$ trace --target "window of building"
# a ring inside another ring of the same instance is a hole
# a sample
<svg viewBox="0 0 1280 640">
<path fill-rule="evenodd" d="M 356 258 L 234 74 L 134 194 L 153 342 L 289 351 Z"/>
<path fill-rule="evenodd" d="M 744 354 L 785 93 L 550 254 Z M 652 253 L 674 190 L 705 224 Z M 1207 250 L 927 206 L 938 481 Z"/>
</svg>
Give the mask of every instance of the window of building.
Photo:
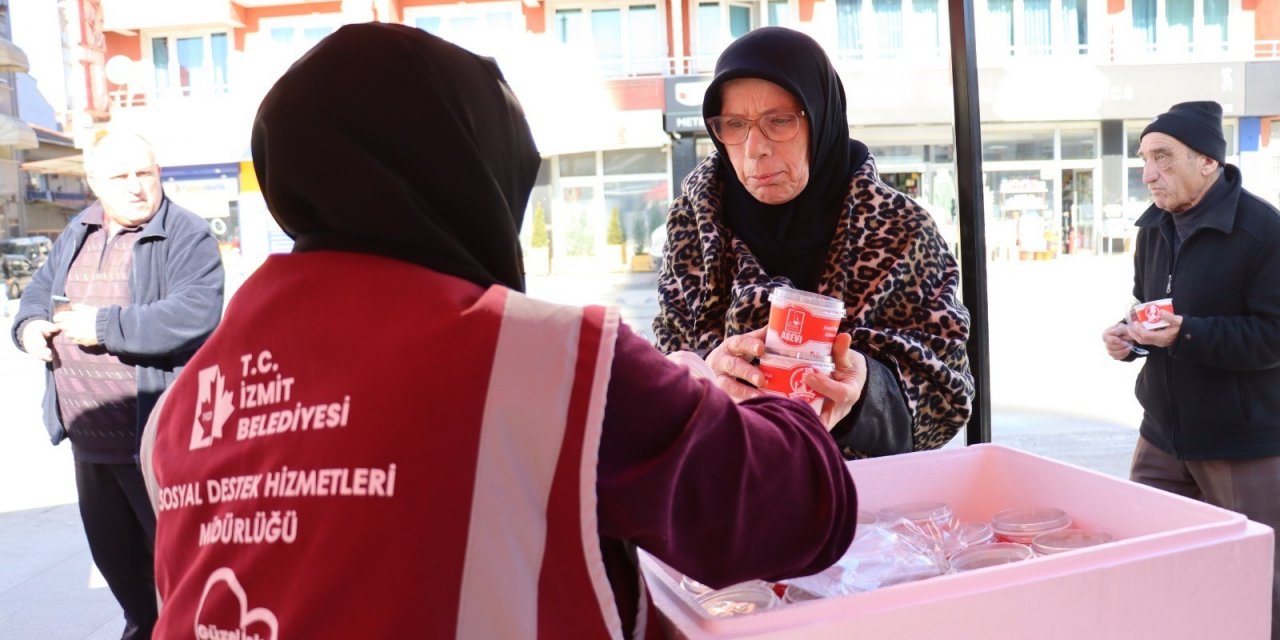
<svg viewBox="0 0 1280 640">
<path fill-rule="evenodd" d="M 1135 43 L 1149 50 L 1153 48 L 1156 42 L 1156 15 L 1157 9 L 1155 0 L 1131 0 L 1131 9 L 1133 29 Z"/>
<path fill-rule="evenodd" d="M 250 39 L 246 45 L 254 62 L 255 69 L 280 73 L 321 40 L 335 31 L 342 23 L 340 17 L 334 14 L 314 14 L 260 19 L 259 32 Z"/>
<path fill-rule="evenodd" d="M 1131 0 L 1132 39 L 1141 51 L 1152 52 L 1191 54 L 1205 52 L 1223 52 L 1228 45 L 1228 33 L 1230 0 L 1168 0 L 1164 3 L 1153 0 Z"/>
<path fill-rule="evenodd" d="M 145 38 L 150 44 L 145 53 L 153 66 L 155 88 L 158 96 L 203 96 L 225 94 L 228 88 L 228 61 L 229 41 L 227 32 L 198 32 L 173 34 L 150 34 Z"/>
<path fill-rule="evenodd" d="M 1207 46 L 1223 51 L 1227 47 L 1229 0 L 1204 0 L 1204 30 L 1203 35 L 1199 40 Z"/>
<path fill-rule="evenodd" d="M 517 35 L 523 32 L 524 22 L 519 3 L 513 2 L 488 2 L 484 3 L 465 3 L 405 8 L 405 24 L 417 27 L 478 54 L 494 56 Z"/>
<path fill-rule="evenodd" d="M 857 59 L 894 59 L 909 55 L 913 57 L 937 57 L 940 51 L 942 34 L 938 0 L 836 0 L 836 39 L 839 57 Z"/>
<path fill-rule="evenodd" d="M 789 0 L 766 0 L 766 5 L 767 25 L 772 26 L 779 26 L 790 27 L 793 23 L 791 17 Z"/>
<path fill-rule="evenodd" d="M 1158 36 L 1162 49 L 1169 50 L 1177 49 L 1186 51 L 1190 50 L 1193 39 L 1192 31 L 1194 15 L 1194 0 L 1166 0 L 1164 20 L 1165 26 L 1164 33 Z"/>
<path fill-rule="evenodd" d="M 985 24 L 985 31 L 982 35 L 982 44 L 978 45 L 987 49 L 991 54 L 1001 56 L 1011 55 L 1014 42 L 1013 0 L 988 0 Z"/>
<path fill-rule="evenodd" d="M 663 71 L 666 53 L 663 19 L 656 4 L 633 4 L 633 5 L 598 7 L 593 6 L 555 8 L 552 25 L 559 43 L 586 49 L 599 63 L 602 74 L 608 77 L 659 74 Z"/>
<path fill-rule="evenodd" d="M 1023 0 L 1022 13 L 1022 52 L 1031 55 L 1043 55 L 1051 52 L 1053 43 L 1051 20 L 1051 0 Z"/>
<path fill-rule="evenodd" d="M 271 27 L 268 32 L 273 42 L 283 47 L 298 48 L 304 51 L 309 49 L 325 37 L 333 32 L 335 27 L 327 26 L 304 27 L 294 26 Z"/>
<path fill-rule="evenodd" d="M 1083 55 L 1087 53 L 1089 41 L 1088 36 L 1088 0 L 1062 0 L 1062 36 L 1060 41 L 1066 53 L 1070 55 Z"/>
<path fill-rule="evenodd" d="M 914 40 L 909 48 L 929 57 L 938 57 L 942 52 L 944 41 L 942 35 L 942 27 L 939 12 L 938 0 L 911 0 L 911 15 L 907 18 L 912 26 L 907 33 Z"/>
<path fill-rule="evenodd" d="M 727 45 L 759 25 L 756 3 L 729 0 L 724 2 L 699 2 L 694 17 L 695 24 L 693 28 L 694 35 L 693 50 L 695 67 L 701 70 L 709 70 L 714 68 L 715 60 Z"/>
</svg>

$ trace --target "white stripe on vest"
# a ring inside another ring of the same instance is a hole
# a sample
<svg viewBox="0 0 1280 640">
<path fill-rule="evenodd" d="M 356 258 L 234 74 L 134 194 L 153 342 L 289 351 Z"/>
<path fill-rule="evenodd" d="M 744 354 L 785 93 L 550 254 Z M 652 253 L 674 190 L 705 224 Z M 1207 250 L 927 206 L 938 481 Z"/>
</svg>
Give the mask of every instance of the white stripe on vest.
<svg viewBox="0 0 1280 640">
<path fill-rule="evenodd" d="M 457 637 L 471 639 L 521 638 L 536 635 L 538 582 L 547 535 L 546 509 L 556 465 L 562 447 L 581 327 L 582 309 L 535 301 L 515 292 L 508 293 L 486 398 L 460 597 Z M 616 336 L 617 312 L 610 309 L 596 373 L 584 442 L 570 445 L 582 447 L 588 455 L 581 455 L 583 467 L 583 544 L 592 572 L 592 581 L 613 638 L 621 638 L 621 625 L 600 554 L 595 505 L 596 460 L 603 413 L 604 391 Z M 561 326 L 563 342 L 548 345 L 548 327 Z M 504 606 L 494 606 L 494 599 L 501 599 Z"/>
</svg>

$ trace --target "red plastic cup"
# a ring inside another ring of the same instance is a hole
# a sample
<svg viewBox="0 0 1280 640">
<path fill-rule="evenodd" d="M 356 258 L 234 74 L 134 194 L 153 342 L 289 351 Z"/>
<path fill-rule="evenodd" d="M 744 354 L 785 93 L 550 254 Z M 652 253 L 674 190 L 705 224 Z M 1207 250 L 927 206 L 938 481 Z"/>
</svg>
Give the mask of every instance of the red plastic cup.
<svg viewBox="0 0 1280 640">
<path fill-rule="evenodd" d="M 808 359 L 831 358 L 834 341 L 845 314 L 845 306 L 841 300 L 827 296 L 784 287 L 776 289 L 770 293 L 771 310 L 765 345 L 769 352 L 795 358 Z"/>
<path fill-rule="evenodd" d="M 1172 298 L 1165 298 L 1133 305 L 1133 316 L 1134 320 L 1141 322 L 1144 328 L 1149 329 L 1163 328 L 1169 326 L 1167 322 L 1162 319 L 1161 311 L 1174 312 Z"/>
<path fill-rule="evenodd" d="M 820 361 L 806 360 L 767 353 L 760 357 L 758 366 L 764 377 L 764 382 L 760 389 L 766 393 L 797 399 L 810 405 L 817 412 L 821 412 L 825 397 L 817 394 L 803 381 L 806 374 L 813 373 L 830 376 L 834 369 L 834 364 L 829 361 Z"/>
</svg>

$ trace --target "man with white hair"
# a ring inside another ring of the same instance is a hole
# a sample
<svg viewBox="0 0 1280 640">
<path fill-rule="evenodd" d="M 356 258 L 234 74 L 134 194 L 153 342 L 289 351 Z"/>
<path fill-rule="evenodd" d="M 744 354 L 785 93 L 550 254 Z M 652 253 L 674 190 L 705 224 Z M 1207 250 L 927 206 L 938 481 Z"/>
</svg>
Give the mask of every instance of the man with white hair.
<svg viewBox="0 0 1280 640">
<path fill-rule="evenodd" d="M 122 639 L 149 638 L 157 616 L 153 567 L 155 519 L 137 462 L 140 434 L 157 399 L 218 324 L 223 304 L 224 275 L 217 243 L 205 220 L 164 197 L 153 148 L 144 138 L 132 133 L 107 131 L 86 150 L 87 178 L 99 200 L 71 220 L 25 291 L 12 328 L 12 339 L 21 349 L 47 363 L 44 421 L 54 445 L 65 439 L 71 440 L 80 510 L 92 557 L 123 609 L 126 623 Z"/>
</svg>

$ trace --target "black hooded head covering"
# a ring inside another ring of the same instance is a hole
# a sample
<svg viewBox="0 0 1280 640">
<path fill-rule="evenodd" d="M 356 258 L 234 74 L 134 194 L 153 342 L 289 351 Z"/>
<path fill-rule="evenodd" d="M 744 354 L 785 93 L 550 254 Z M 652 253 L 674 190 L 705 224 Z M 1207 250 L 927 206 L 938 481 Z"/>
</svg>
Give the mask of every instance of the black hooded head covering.
<svg viewBox="0 0 1280 640">
<path fill-rule="evenodd" d="M 372 23 L 344 26 L 317 44 L 282 76 L 264 98 L 253 125 L 252 150 L 256 173 L 268 208 L 284 231 L 296 240 L 295 251 L 328 249 L 361 252 L 405 260 L 485 286 L 499 284 L 523 291 L 523 271 L 517 235 L 540 159 L 522 110 L 495 63 L 412 27 Z"/>
<path fill-rule="evenodd" d="M 849 137 L 845 93 L 839 76 L 821 46 L 806 34 L 780 27 L 767 27 L 754 30 L 733 42 L 718 59 L 713 80 L 706 91 L 703 103 L 704 118 L 721 115 L 723 85 L 733 79 L 754 78 L 770 81 L 794 95 L 803 106 L 810 128 L 809 155 L 809 182 L 792 201 L 774 206 L 759 202 L 745 188 L 730 165 L 725 145 L 711 136 L 723 162 L 721 169 L 725 186 L 723 198 L 723 222 L 744 241 L 769 275 L 788 277 L 799 287 L 812 291 L 841 213 L 841 202 L 847 194 L 853 172 L 867 159 L 867 147 Z"/>
</svg>

